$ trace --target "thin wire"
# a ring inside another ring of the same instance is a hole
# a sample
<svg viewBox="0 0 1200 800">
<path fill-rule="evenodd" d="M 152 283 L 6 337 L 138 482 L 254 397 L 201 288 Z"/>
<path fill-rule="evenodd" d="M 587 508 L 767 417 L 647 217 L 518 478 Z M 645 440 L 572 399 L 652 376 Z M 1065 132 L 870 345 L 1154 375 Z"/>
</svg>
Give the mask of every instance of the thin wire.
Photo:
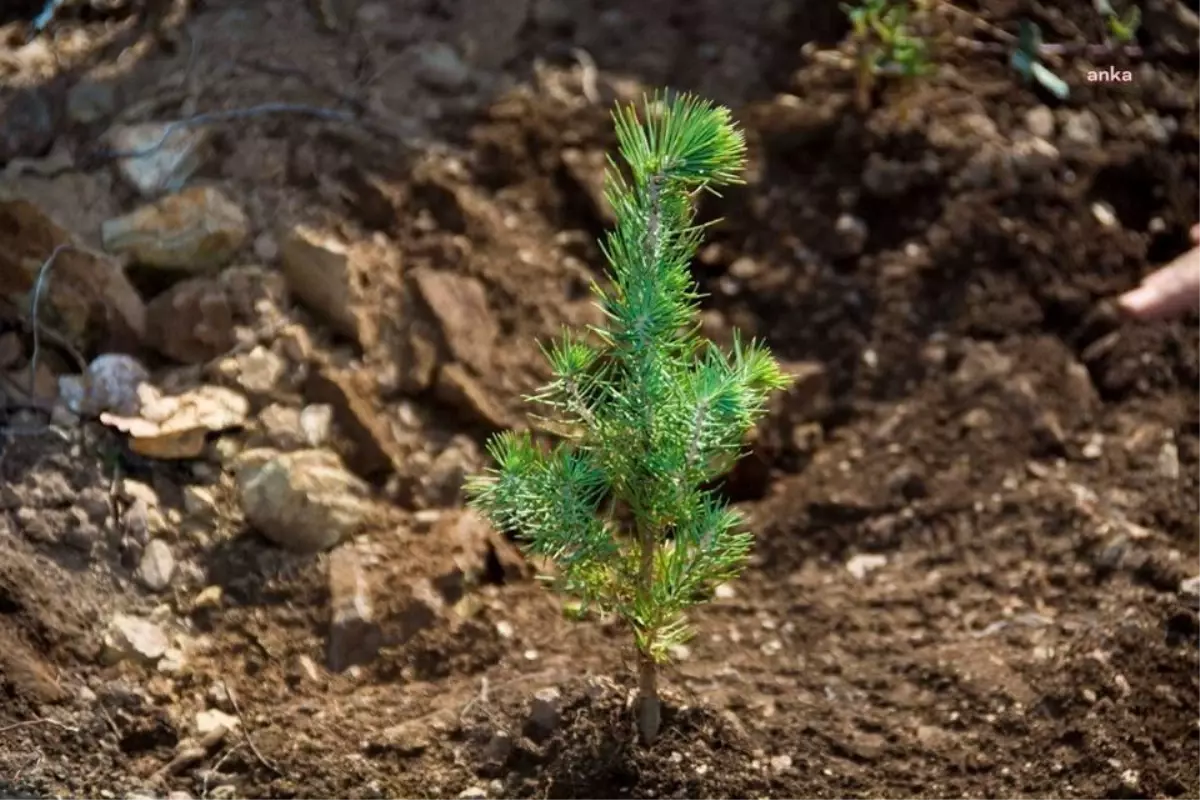
<svg viewBox="0 0 1200 800">
<path fill-rule="evenodd" d="M 30 358 L 28 390 L 30 400 L 35 402 L 36 394 L 36 381 L 38 361 L 40 356 L 40 326 L 38 318 L 42 292 L 55 261 L 60 253 L 68 249 L 74 249 L 70 243 L 64 243 L 57 246 L 40 268 L 32 296 L 30 313 L 33 341 L 33 350 Z"/>
<path fill-rule="evenodd" d="M 324 119 L 347 122 L 358 122 L 357 117 L 350 112 L 297 104 L 283 103 L 268 103 L 246 108 L 204 113 L 171 122 L 166 125 L 159 139 L 154 143 L 138 149 L 125 151 L 106 151 L 101 153 L 101 157 L 115 159 L 138 158 L 153 154 L 162 148 L 175 130 L 209 123 L 241 119 L 254 116 L 273 113 L 296 113 Z"/>
<path fill-rule="evenodd" d="M 65 250 L 75 248 L 70 243 L 64 243 L 57 246 L 41 266 L 34 287 L 31 298 L 30 318 L 33 338 L 33 349 L 30 359 L 27 392 L 29 400 L 29 407 L 45 410 L 38 402 L 36 391 L 37 368 L 40 355 L 40 338 L 41 326 L 38 319 L 39 315 L 41 296 L 48 279 L 49 274 L 59 254 Z M 10 426 L 0 431 L 5 437 L 36 436 L 46 433 L 53 433 L 68 442 L 70 437 L 51 426 L 37 426 L 21 428 Z"/>
</svg>

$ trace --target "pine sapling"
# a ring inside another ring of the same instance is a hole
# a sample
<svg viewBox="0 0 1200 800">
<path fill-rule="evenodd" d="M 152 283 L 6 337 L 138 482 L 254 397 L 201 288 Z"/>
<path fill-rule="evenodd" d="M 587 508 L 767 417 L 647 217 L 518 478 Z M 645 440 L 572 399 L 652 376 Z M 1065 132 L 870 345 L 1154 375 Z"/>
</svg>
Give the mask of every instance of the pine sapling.
<svg viewBox="0 0 1200 800">
<path fill-rule="evenodd" d="M 639 730 L 647 745 L 656 738 L 662 716 L 656 676 L 671 649 L 691 637 L 685 611 L 711 596 L 712 587 L 739 574 L 753 542 L 738 512 L 726 505 L 712 485 L 741 453 L 745 436 L 762 415 L 768 394 L 790 383 L 764 345 L 735 338 L 729 353 L 699 335 L 698 292 L 689 270 L 705 226 L 695 224 L 695 200 L 702 191 L 741 182 L 746 143 L 725 109 L 689 95 L 649 100 L 642 120 L 632 106 L 613 112 L 620 152 L 628 172 L 610 159 L 605 192 L 618 221 L 602 243 L 611 284 L 592 288 L 606 321 L 603 326 L 565 334 L 545 351 L 553 379 L 529 400 L 546 409 L 543 419 L 562 441 L 545 444 L 528 433 L 504 432 L 491 439 L 487 450 L 497 465 L 467 482 L 471 503 L 499 529 L 516 532 L 528 553 L 548 559 L 555 568 L 551 582 L 589 608 L 618 615 L 632 627 L 639 660 Z"/>
</svg>

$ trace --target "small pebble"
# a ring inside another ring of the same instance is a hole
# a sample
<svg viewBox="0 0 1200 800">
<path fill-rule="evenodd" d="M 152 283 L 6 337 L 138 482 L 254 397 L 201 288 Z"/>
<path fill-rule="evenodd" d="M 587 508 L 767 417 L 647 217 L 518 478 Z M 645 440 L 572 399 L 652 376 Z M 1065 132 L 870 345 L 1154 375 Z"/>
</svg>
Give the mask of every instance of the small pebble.
<svg viewBox="0 0 1200 800">
<path fill-rule="evenodd" d="M 169 586 L 176 567 L 175 560 L 169 545 L 161 539 L 152 539 L 145 547 L 141 557 L 137 573 L 137 577 L 142 584 L 153 591 L 163 591 Z"/>
<path fill-rule="evenodd" d="M 791 768 L 793 763 L 791 756 L 787 755 L 780 755 L 770 758 L 770 765 L 773 772 L 783 772 Z"/>
<path fill-rule="evenodd" d="M 1043 104 L 1026 111 L 1025 120 L 1026 127 L 1033 136 L 1045 139 L 1051 138 L 1055 130 L 1055 120 L 1052 110 Z"/>
</svg>

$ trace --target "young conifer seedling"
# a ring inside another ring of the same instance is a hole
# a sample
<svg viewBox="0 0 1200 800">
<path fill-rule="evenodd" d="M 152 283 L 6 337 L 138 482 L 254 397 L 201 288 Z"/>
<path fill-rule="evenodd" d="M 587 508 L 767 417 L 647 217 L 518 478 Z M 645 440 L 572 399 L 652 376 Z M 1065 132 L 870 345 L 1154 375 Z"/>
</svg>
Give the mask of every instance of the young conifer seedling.
<svg viewBox="0 0 1200 800">
<path fill-rule="evenodd" d="M 694 200 L 702 190 L 741 182 L 746 143 L 725 109 L 689 95 L 649 100 L 642 121 L 633 107 L 618 108 L 613 115 L 626 174 L 610 159 L 605 195 L 618 221 L 602 244 L 612 285 L 592 287 L 606 318 L 605 326 L 565 336 L 545 350 L 554 379 L 529 399 L 550 410 L 546 420 L 564 441 L 544 446 L 529 433 L 501 432 L 487 448 L 497 465 L 467 482 L 471 503 L 501 530 L 515 531 L 528 552 L 554 563 L 557 587 L 586 606 L 617 615 L 632 627 L 639 660 L 639 730 L 646 744 L 656 739 L 661 717 L 656 668 L 691 635 L 684 612 L 708 598 L 714 585 L 738 575 L 751 547 L 752 535 L 741 530 L 742 519 L 710 486 L 740 456 L 745 436 L 761 416 L 769 393 L 790 383 L 766 347 L 736 339 L 728 353 L 699 336 L 697 290 L 689 271 L 704 228 L 695 223 Z"/>
</svg>

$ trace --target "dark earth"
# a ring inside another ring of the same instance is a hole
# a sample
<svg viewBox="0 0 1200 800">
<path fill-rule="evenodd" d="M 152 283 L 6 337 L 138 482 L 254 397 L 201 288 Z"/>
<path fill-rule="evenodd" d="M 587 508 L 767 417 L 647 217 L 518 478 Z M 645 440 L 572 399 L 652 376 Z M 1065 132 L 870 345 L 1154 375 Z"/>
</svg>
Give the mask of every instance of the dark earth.
<svg viewBox="0 0 1200 800">
<path fill-rule="evenodd" d="M 860 108 L 845 18 L 833 3 L 588 0 L 202 3 L 191 8 L 74 3 L 29 50 L 28 21 L 40 3 L 8 4 L 0 14 L 1 185 L 32 197 L 87 240 L 100 221 L 140 202 L 111 172 L 97 138 L 114 119 L 166 119 L 282 101 L 350 111 L 359 123 L 266 114 L 216 125 L 215 152 L 193 180 L 220 186 L 245 206 L 254 231 L 235 263 L 277 265 L 269 237 L 291 222 L 310 220 L 398 256 L 367 273 L 350 332 L 295 297 L 284 305 L 309 346 L 289 348 L 287 404 L 322 402 L 335 406 L 339 452 L 389 507 L 389 517 L 359 539 L 382 645 L 348 670 L 328 669 L 328 557 L 287 555 L 240 522 L 227 493 L 204 536 L 172 534 L 184 570 L 164 595 L 141 589 L 111 535 L 85 554 L 69 536 L 74 510 L 115 527 L 122 478 L 136 476 L 172 508 L 198 475 L 227 488 L 221 463 L 156 462 L 130 454 L 116 433 L 89 422 L 65 435 L 8 435 L 0 459 L 0 796 L 385 797 L 1200 797 L 1200 660 L 1196 596 L 1180 589 L 1199 569 L 1197 464 L 1200 459 L 1198 318 L 1138 325 L 1116 314 L 1111 299 L 1184 249 L 1198 209 L 1197 3 L 1146 3 L 1140 55 L 1067 56 L 1057 69 L 1073 90 L 1064 103 L 1021 81 L 1003 55 L 952 46 L 952 36 L 997 41 L 939 3 L 922 17 L 939 68 L 925 79 L 883 80 Z M 724 342 L 732 326 L 764 339 L 800 380 L 775 406 L 725 488 L 747 513 L 758 543 L 749 569 L 693 615 L 699 635 L 666 671 L 664 734 L 650 749 L 638 744 L 629 707 L 633 658 L 629 634 L 608 620 L 577 620 L 503 541 L 459 514 L 461 472 L 480 468 L 485 437 L 524 418 L 521 397 L 544 377 L 536 340 L 594 318 L 586 288 L 603 266 L 595 240 L 611 221 L 598 190 L 613 104 L 668 85 L 729 105 L 749 137 L 749 182 L 702 206 L 715 225 L 694 267 L 705 298 L 705 331 Z M 99 635 L 117 610 L 168 622 L 196 644 L 179 670 L 103 661 Z M 1033 18 L 1051 43 L 1102 42 L 1105 27 L 1089 3 L 980 0 L 961 6 L 1005 32 Z M 67 93 L 83 80 L 114 89 L 109 116 L 86 122 L 68 112 Z M 195 712 L 216 707 L 238 718 L 238 730 L 187 755 Z M 12 169 L 57 147 L 75 154 L 65 172 Z M 1130 69 L 1131 83 L 1087 84 L 1083 76 L 1095 62 Z M 432 583 L 446 606 L 422 618 L 414 587 Z M 147 299 L 171 283 L 160 274 L 130 273 Z M 0 308 L 0 329 L 28 338 L 12 303 Z M 530 712 L 549 689 L 559 692 L 549 723 Z M 435 40 L 456 48 L 457 67 L 428 55 Z M 134 349 L 159 371 L 179 368 L 163 355 Z M 214 604 L 195 600 L 210 585 L 224 591 Z"/>
</svg>

